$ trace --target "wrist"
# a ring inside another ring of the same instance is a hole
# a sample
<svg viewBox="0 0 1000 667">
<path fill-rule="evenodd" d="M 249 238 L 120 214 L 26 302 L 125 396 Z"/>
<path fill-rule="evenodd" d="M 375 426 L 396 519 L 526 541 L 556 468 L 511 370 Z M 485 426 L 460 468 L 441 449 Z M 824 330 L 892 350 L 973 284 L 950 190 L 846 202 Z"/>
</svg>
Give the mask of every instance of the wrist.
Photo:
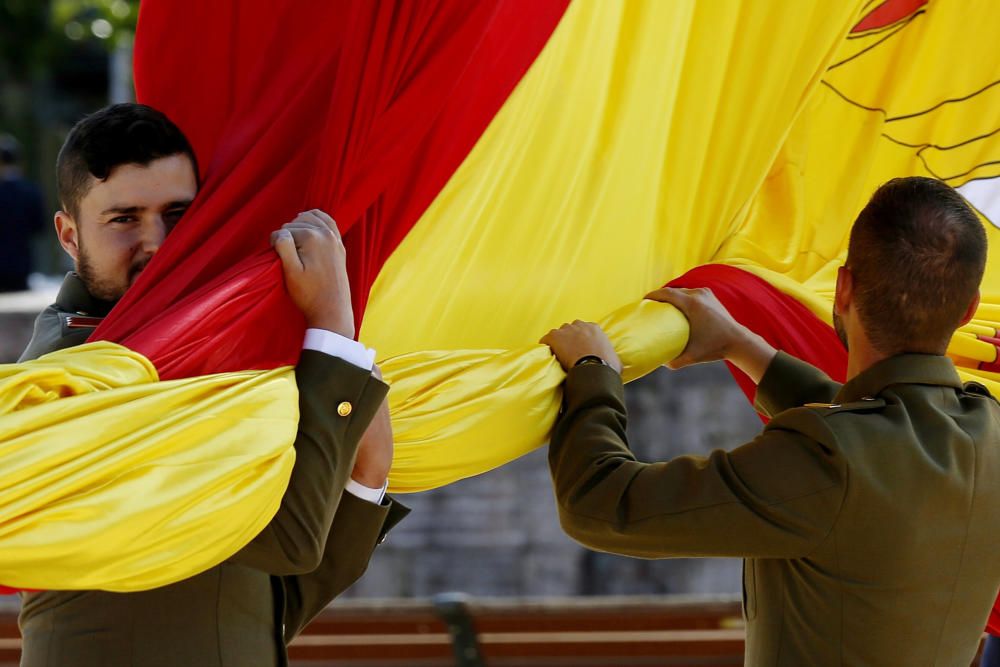
<svg viewBox="0 0 1000 667">
<path fill-rule="evenodd" d="M 762 337 L 747 330 L 747 335 L 740 345 L 733 350 L 726 358 L 749 377 L 756 385 L 761 379 L 777 353 L 777 349 L 772 346 Z"/>
<path fill-rule="evenodd" d="M 606 356 L 593 353 L 589 353 L 579 357 L 572 365 L 572 368 L 584 365 L 604 365 L 614 370 L 621 374 L 621 364 L 616 355 L 610 355 Z"/>
<path fill-rule="evenodd" d="M 350 320 L 346 320 L 342 317 L 322 315 L 316 316 L 306 316 L 306 322 L 307 328 L 323 329 L 340 335 L 350 339 L 355 338 L 355 329 L 353 321 L 353 316 Z"/>
<path fill-rule="evenodd" d="M 374 488 L 383 486 L 388 477 L 392 463 L 391 452 L 381 456 L 361 456 L 366 452 L 361 452 L 351 472 L 351 478 L 360 484 Z"/>
<path fill-rule="evenodd" d="M 752 331 L 744 326 L 733 323 L 734 327 L 728 338 L 728 342 L 722 347 L 722 358 L 735 364 L 752 350 L 755 344 L 760 337 Z"/>
<path fill-rule="evenodd" d="M 739 353 L 741 348 L 746 345 L 750 337 L 754 335 L 752 331 L 741 325 L 735 322 L 727 323 L 727 331 L 723 337 L 724 342 L 721 346 L 722 359 L 729 360 Z"/>
<path fill-rule="evenodd" d="M 357 483 L 373 489 L 382 488 L 386 483 L 388 476 L 388 470 L 382 473 L 360 470 L 356 468 L 352 471 L 351 478 Z"/>
</svg>

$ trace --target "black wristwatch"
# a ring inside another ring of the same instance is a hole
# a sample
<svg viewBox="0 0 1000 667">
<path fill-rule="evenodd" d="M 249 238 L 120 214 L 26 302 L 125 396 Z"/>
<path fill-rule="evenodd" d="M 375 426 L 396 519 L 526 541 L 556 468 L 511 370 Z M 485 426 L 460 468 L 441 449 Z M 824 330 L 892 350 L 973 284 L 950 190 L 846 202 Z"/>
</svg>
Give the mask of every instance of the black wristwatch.
<svg viewBox="0 0 1000 667">
<path fill-rule="evenodd" d="M 608 366 L 610 365 L 602 358 L 596 355 L 585 355 L 577 360 L 574 364 L 574 368 L 579 366 L 592 364 Z"/>
</svg>

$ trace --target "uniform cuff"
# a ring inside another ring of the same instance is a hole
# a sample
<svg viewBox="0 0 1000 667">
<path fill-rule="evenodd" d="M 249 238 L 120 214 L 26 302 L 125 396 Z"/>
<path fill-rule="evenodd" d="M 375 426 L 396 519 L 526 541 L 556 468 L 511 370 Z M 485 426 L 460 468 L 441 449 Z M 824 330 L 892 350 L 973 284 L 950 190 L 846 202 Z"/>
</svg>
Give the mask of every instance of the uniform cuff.
<svg viewBox="0 0 1000 667">
<path fill-rule="evenodd" d="M 387 489 L 388 479 L 381 488 L 374 488 L 368 487 L 357 482 L 350 478 L 345 487 L 345 491 L 363 500 L 373 503 L 377 505 L 381 505 Z"/>
<path fill-rule="evenodd" d="M 375 359 L 375 351 L 358 342 L 324 329 L 312 328 L 306 330 L 303 348 L 321 352 L 341 359 L 365 370 L 372 370 Z"/>
</svg>

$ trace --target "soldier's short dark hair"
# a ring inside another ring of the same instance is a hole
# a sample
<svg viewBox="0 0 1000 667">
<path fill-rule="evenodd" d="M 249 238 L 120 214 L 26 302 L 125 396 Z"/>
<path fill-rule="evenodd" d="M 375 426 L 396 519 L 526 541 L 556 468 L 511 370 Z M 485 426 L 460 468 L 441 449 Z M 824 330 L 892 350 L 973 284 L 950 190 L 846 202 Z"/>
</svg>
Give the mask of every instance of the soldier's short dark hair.
<svg viewBox="0 0 1000 667">
<path fill-rule="evenodd" d="M 941 181 L 923 177 L 895 178 L 879 188 L 859 215 L 851 232 L 846 265 L 854 276 L 854 298 L 862 326 L 875 347 L 884 354 L 897 354 L 905 352 L 943 353 L 977 291 L 984 273 L 987 255 L 987 237 L 982 223 L 975 212 L 959 193 Z"/>
<path fill-rule="evenodd" d="M 72 128 L 57 157 L 57 187 L 61 205 L 74 218 L 78 217 L 80 202 L 90 188 L 90 176 L 102 181 L 108 178 L 116 167 L 126 164 L 147 165 L 154 160 L 182 153 L 189 157 L 197 179 L 198 169 L 194 152 L 184 134 L 164 113 L 145 105 L 132 103 L 110 105 L 85 117 Z"/>
</svg>

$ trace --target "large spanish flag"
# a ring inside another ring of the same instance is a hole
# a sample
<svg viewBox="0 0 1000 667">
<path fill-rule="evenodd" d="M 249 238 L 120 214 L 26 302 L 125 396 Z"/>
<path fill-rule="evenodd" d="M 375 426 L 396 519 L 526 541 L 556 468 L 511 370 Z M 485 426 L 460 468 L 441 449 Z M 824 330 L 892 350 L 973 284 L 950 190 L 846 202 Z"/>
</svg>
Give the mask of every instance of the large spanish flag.
<svg viewBox="0 0 1000 667">
<path fill-rule="evenodd" d="M 291 468 L 296 395 L 289 368 L 297 359 L 304 325 L 287 298 L 267 234 L 307 207 L 331 211 L 344 233 L 361 340 L 378 350 L 389 392 L 397 448 L 390 487 L 398 492 L 425 490 L 492 469 L 545 443 L 560 403 L 561 370 L 538 340 L 548 329 L 575 318 L 603 322 L 620 352 L 631 380 L 678 355 L 686 344 L 687 324 L 673 307 L 640 299 L 662 283 L 713 287 L 736 316 L 777 345 L 842 379 L 847 357 L 829 324 L 833 287 L 853 219 L 876 186 L 892 177 L 917 174 L 939 177 L 960 189 L 981 212 L 993 247 L 978 318 L 956 335 L 950 351 L 964 374 L 1000 391 L 998 233 L 1000 208 L 1000 58 L 995 51 L 1000 9 L 992 0 L 857 0 L 850 2 L 755 0 L 480 0 L 276 2 L 143 0 L 136 46 L 136 85 L 140 100 L 166 111 L 191 138 L 203 171 L 202 192 L 153 262 L 94 335 L 98 343 L 2 370 L 0 391 L 22 391 L 17 401 L 0 392 L 0 495 L 17 501 L 0 504 L 0 582 L 23 587 L 136 590 L 174 582 L 221 561 L 243 546 L 274 512 Z M 75 438 L 61 434 L 94 433 L 83 455 Z M 63 452 L 73 446 L 76 456 L 27 456 L 29 451 Z M 120 500 L 126 487 L 139 493 L 125 508 Z M 60 485 L 26 484 L 47 475 Z M 110 380 L 94 370 L 118 368 Z"/>
</svg>

